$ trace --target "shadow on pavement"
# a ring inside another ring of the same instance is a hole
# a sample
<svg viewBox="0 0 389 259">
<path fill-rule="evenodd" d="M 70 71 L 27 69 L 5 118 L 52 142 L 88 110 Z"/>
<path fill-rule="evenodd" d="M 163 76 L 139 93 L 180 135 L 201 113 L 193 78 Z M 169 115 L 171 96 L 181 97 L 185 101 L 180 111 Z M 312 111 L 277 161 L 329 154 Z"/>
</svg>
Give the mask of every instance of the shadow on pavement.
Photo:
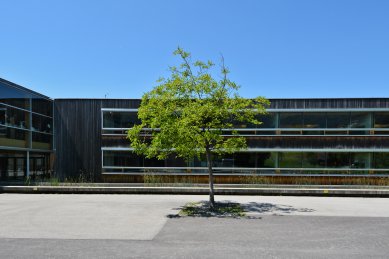
<svg viewBox="0 0 389 259">
<path fill-rule="evenodd" d="M 279 216 L 292 214 L 297 212 L 298 213 L 307 213 L 314 212 L 314 209 L 304 208 L 298 208 L 288 205 L 277 204 L 269 203 L 251 202 L 247 203 L 238 203 L 226 200 L 217 202 L 217 209 L 214 211 L 209 210 L 209 205 L 208 201 L 201 201 L 197 203 L 189 203 L 185 205 L 178 208 L 173 208 L 178 213 L 166 215 L 169 218 L 196 217 L 203 217 L 208 218 L 212 217 L 221 218 L 233 218 L 238 219 L 242 218 L 247 219 L 261 219 L 261 216 L 266 215 L 275 215 Z M 242 213 L 238 212 L 230 212 L 232 207 L 238 207 Z M 182 212 L 186 212 L 190 211 L 189 215 Z"/>
<path fill-rule="evenodd" d="M 245 212 L 250 213 L 268 214 L 270 213 L 279 215 L 286 214 L 290 214 L 294 212 L 302 212 L 307 213 L 316 211 L 314 209 L 304 208 L 296 208 L 292 206 L 288 205 L 284 205 L 269 203 L 248 202 L 250 203 L 245 203 L 241 204 L 241 205 Z"/>
</svg>

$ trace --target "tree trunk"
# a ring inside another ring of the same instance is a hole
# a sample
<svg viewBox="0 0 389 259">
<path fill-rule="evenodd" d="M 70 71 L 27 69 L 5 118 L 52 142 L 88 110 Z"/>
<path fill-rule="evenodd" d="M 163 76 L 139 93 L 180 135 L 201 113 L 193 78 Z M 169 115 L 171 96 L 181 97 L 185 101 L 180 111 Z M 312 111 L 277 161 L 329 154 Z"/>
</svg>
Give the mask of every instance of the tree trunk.
<svg viewBox="0 0 389 259">
<path fill-rule="evenodd" d="M 210 209 L 212 209 L 212 211 L 215 207 L 214 194 L 214 181 L 212 167 L 212 156 L 211 151 L 208 146 L 206 149 L 207 165 L 208 165 L 209 181 L 209 199 Z"/>
</svg>

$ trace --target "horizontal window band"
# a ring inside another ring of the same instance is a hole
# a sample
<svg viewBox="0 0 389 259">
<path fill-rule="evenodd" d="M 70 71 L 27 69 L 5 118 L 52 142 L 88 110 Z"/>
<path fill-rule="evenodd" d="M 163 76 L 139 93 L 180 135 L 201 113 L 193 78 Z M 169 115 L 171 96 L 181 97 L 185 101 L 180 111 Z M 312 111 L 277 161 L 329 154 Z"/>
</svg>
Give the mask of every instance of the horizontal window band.
<svg viewBox="0 0 389 259">
<path fill-rule="evenodd" d="M 30 128 L 22 128 L 9 125 L 1 124 L 0 125 L 0 130 L 1 128 L 1 127 L 14 129 L 26 131 L 31 132 L 44 134 L 49 135 L 53 135 L 53 133 L 39 131 L 35 130 L 31 130 Z"/>
<path fill-rule="evenodd" d="M 12 108 L 17 109 L 22 111 L 31 113 L 37 115 L 49 118 L 53 119 L 52 118 L 54 117 L 50 116 L 44 114 L 38 113 L 34 111 L 26 109 L 11 105 L 1 102 L 0 101 L 0 105 L 2 105 Z"/>
<path fill-rule="evenodd" d="M 52 150 L 39 149 L 25 148 L 16 147 L 6 146 L 0 146 L 0 150 L 15 151 L 22 151 L 39 152 L 51 153 L 54 151 Z"/>
<path fill-rule="evenodd" d="M 325 176 L 326 177 L 342 177 L 346 178 L 351 177 L 361 177 L 365 178 L 376 177 L 389 177 L 389 174 L 314 174 L 292 173 L 249 173 L 222 173 L 214 172 L 214 176 L 269 176 L 292 177 L 321 177 Z M 136 176 L 143 175 L 150 175 L 173 176 L 208 176 L 208 173 L 191 173 L 183 172 L 179 173 L 175 172 L 171 173 L 165 173 L 161 172 L 157 173 L 143 172 L 103 172 L 102 175 L 138 175 Z"/>
<path fill-rule="evenodd" d="M 274 170 L 285 171 L 372 171 L 389 172 L 389 168 L 381 169 L 377 168 L 252 168 L 230 167 L 213 167 L 213 170 L 218 170 L 241 171 L 270 171 Z M 102 169 L 119 169 L 152 170 L 207 170 L 207 167 L 132 167 L 110 166 L 103 166 Z"/>
<path fill-rule="evenodd" d="M 275 135 L 277 134 L 269 135 L 260 135 L 256 134 L 258 135 L 222 135 L 220 136 L 227 137 L 231 136 L 240 137 L 343 137 L 347 136 L 356 137 L 389 137 L 389 134 L 383 135 L 376 134 L 368 135 L 370 134 L 362 135 L 352 135 L 348 134 L 340 135 L 325 134 L 319 135 L 309 135 L 299 134 L 300 135 L 293 134 L 287 134 Z M 126 134 L 115 134 L 103 133 L 102 136 L 119 136 L 124 137 L 128 135 Z M 143 134 L 139 136 L 152 136 L 150 135 L 143 135 Z"/>
<path fill-rule="evenodd" d="M 277 127 L 279 128 L 239 128 L 221 129 L 221 131 L 388 131 L 389 133 L 389 128 L 281 128 Z M 102 128 L 102 130 L 113 131 L 127 131 L 133 128 Z M 144 128 L 141 130 L 146 131 L 157 131 L 160 129 Z"/>
<path fill-rule="evenodd" d="M 341 148 L 343 149 L 325 148 L 312 149 L 306 148 L 247 148 L 249 149 L 241 150 L 234 153 L 255 152 L 304 152 L 311 153 L 313 152 L 318 153 L 316 152 L 323 153 L 327 152 L 330 153 L 335 152 L 335 153 L 339 152 L 362 153 L 387 153 L 389 152 L 389 148 L 385 148 L 379 149 L 375 148 L 369 149 L 370 148 L 351 149 L 347 149 Z M 102 147 L 101 150 L 104 151 L 131 151 L 135 150 L 133 148 L 125 147 Z"/>
<path fill-rule="evenodd" d="M 384 112 L 389 111 L 389 108 L 281 108 L 277 109 L 273 108 L 270 108 L 265 110 L 270 113 L 279 112 Z M 138 108 L 106 108 L 101 108 L 102 113 L 103 112 L 137 112 Z"/>
</svg>

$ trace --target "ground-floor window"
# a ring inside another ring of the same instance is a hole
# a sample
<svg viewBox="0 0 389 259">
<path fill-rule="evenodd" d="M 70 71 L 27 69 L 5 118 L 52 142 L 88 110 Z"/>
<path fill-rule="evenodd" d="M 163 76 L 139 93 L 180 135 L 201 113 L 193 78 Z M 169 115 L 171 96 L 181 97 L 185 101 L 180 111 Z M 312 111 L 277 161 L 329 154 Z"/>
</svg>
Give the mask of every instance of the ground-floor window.
<svg viewBox="0 0 389 259">
<path fill-rule="evenodd" d="M 266 171 L 272 170 L 295 171 L 300 170 L 320 172 L 320 170 L 328 172 L 334 172 L 339 171 L 361 173 L 369 173 L 372 169 L 382 174 L 389 173 L 389 153 L 361 152 L 289 152 L 238 152 L 221 156 L 215 155 L 213 163 L 214 169 L 219 172 L 248 171 L 251 169 Z M 184 159 L 171 156 L 164 160 L 150 159 L 137 155 L 131 151 L 115 150 L 105 150 L 102 152 L 103 158 L 103 172 L 116 172 L 135 171 L 140 169 L 144 170 L 148 168 L 156 170 L 160 169 L 165 171 L 170 168 L 176 171 L 186 172 L 188 169 L 195 170 L 203 170 L 207 167 L 205 158 L 194 158 Z"/>
<path fill-rule="evenodd" d="M 29 152 L 29 163 L 27 163 L 27 151 L 0 150 L 0 180 L 22 180 L 26 177 L 28 172 L 31 179 L 41 179 L 49 177 L 51 172 L 50 153 Z M 27 170 L 27 166 L 29 166 L 29 170 Z"/>
</svg>

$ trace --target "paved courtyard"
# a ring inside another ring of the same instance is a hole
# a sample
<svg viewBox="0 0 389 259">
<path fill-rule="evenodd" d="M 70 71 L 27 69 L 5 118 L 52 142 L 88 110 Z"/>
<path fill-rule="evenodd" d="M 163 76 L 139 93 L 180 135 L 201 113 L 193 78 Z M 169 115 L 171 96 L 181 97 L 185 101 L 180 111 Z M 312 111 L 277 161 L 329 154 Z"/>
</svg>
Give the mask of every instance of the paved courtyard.
<svg viewBox="0 0 389 259">
<path fill-rule="evenodd" d="M 243 203 L 252 219 L 196 218 L 172 218 L 167 216 L 176 214 L 181 206 L 188 202 L 206 200 L 208 196 L 151 195 L 53 195 L 0 194 L 0 258 L 40 258 L 44 257 L 59 258 L 215 258 L 335 258 L 387 258 L 389 234 L 389 199 L 369 198 L 240 196 L 217 196 L 217 200 L 225 200 Z"/>
</svg>

